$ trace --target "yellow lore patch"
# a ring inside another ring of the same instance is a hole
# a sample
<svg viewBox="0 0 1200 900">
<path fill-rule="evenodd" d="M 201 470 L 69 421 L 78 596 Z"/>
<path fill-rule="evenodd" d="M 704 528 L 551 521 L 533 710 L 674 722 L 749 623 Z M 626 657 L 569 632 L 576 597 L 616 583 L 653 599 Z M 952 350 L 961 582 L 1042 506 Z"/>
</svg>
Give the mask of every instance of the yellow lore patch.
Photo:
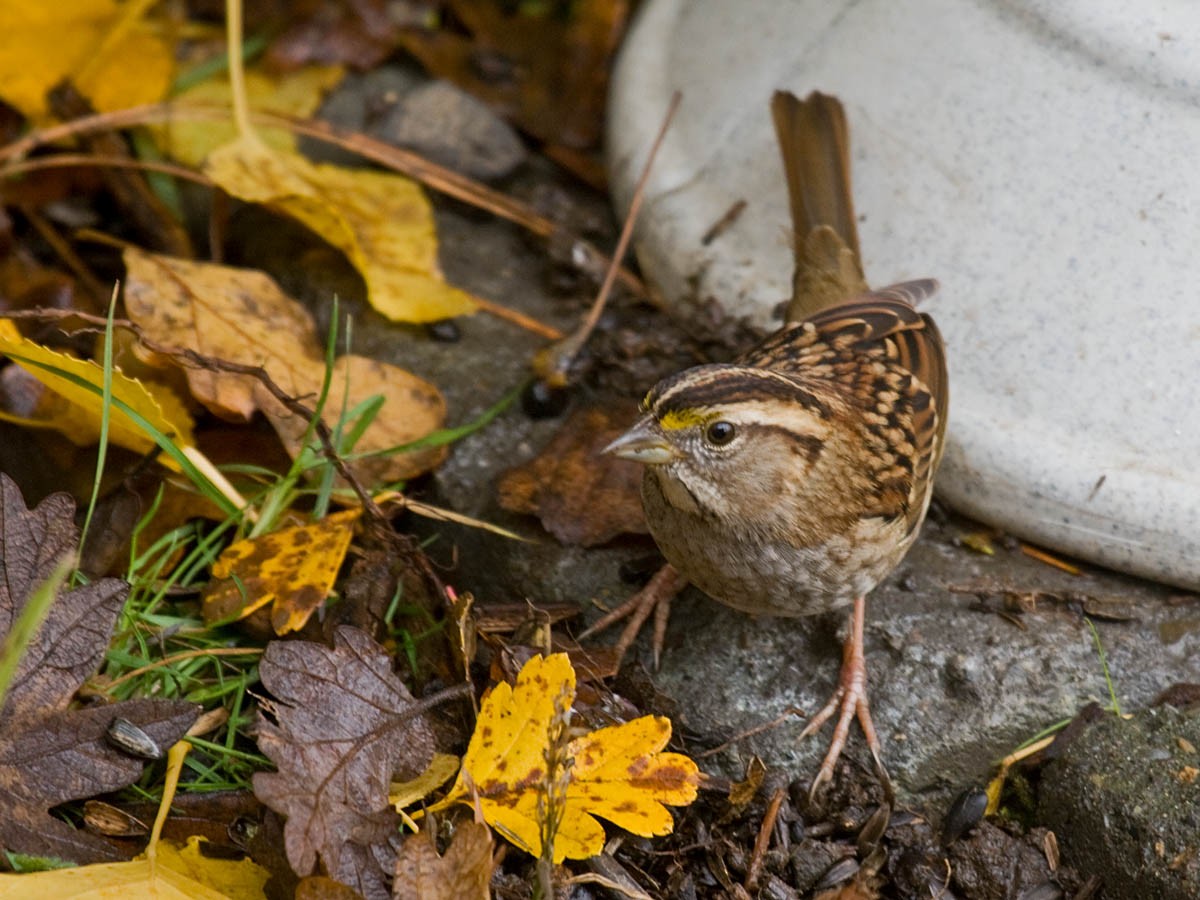
<svg viewBox="0 0 1200 900">
<path fill-rule="evenodd" d="M 677 430 L 704 424 L 708 418 L 697 411 L 690 410 L 674 410 L 666 412 L 659 420 L 660 426 L 665 430 Z"/>
</svg>

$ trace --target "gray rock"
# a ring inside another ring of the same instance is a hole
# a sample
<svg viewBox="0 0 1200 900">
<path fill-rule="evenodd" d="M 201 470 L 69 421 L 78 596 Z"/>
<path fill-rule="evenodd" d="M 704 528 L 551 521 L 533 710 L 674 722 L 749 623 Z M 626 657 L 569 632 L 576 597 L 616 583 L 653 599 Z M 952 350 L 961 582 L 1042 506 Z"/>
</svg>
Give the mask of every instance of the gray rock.
<svg viewBox="0 0 1200 900">
<path fill-rule="evenodd" d="M 485 104 L 446 81 L 434 81 L 416 88 L 400 100 L 370 131 L 373 136 L 398 146 L 407 148 L 466 175 L 482 180 L 494 180 L 508 176 L 527 159 L 526 148 L 514 129 L 496 115 Z"/>
<path fill-rule="evenodd" d="M 1171 900 L 1200 897 L 1200 755 L 1200 713 L 1184 713 L 1167 706 L 1140 712 L 1128 721 L 1109 716 L 1089 727 L 1068 746 L 1063 756 L 1048 766 L 1041 779 L 1039 817 L 1058 833 L 1064 860 L 1083 872 L 1093 872 L 1104 877 L 1104 896 L 1113 900 L 1141 900 L 1148 897 Z"/>
<path fill-rule="evenodd" d="M 316 114 L 318 119 L 351 131 L 369 131 L 373 124 L 381 121 L 406 94 L 425 81 L 425 76 L 414 66 L 395 64 L 380 67 L 361 75 L 349 74 L 325 97 Z M 300 148 L 314 162 L 325 162 L 347 167 L 363 166 L 367 164 L 361 156 L 332 144 L 301 136 Z"/>
</svg>

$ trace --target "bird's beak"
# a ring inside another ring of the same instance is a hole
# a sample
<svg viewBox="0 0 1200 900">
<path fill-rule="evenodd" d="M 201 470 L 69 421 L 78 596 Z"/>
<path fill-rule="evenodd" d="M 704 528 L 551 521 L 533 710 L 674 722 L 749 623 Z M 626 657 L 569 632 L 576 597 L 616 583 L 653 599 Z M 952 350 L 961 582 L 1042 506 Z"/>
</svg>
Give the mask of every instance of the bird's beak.
<svg viewBox="0 0 1200 900">
<path fill-rule="evenodd" d="M 604 448 L 603 453 L 612 454 L 621 458 L 653 465 L 664 465 L 679 458 L 683 455 L 665 439 L 653 416 L 645 416 L 629 430 Z"/>
</svg>

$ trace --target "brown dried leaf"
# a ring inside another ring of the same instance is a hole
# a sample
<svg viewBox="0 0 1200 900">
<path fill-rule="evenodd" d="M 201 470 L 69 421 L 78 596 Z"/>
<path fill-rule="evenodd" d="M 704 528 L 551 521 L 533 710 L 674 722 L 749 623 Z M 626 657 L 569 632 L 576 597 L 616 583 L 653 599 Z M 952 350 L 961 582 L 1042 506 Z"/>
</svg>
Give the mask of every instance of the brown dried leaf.
<svg viewBox="0 0 1200 900">
<path fill-rule="evenodd" d="M 453 839 L 444 856 L 439 856 L 430 832 L 411 836 L 402 845 L 396 862 L 393 895 L 398 900 L 490 900 L 489 886 L 492 872 L 492 841 L 489 829 L 481 823 L 465 822 L 456 829 Z"/>
<path fill-rule="evenodd" d="M 125 298 L 128 314 L 152 340 L 171 346 L 186 347 L 208 357 L 249 366 L 262 366 L 282 391 L 311 405 L 321 388 L 325 364 L 312 319 L 302 305 L 284 293 L 273 279 L 260 272 L 205 263 L 196 263 L 130 249 L 125 252 L 127 275 Z M 413 441 L 442 426 L 445 416 L 445 402 L 435 386 L 398 367 L 348 354 L 335 360 L 330 401 L 323 414 L 331 428 L 342 414 L 341 399 L 346 395 L 347 409 L 370 396 L 383 395 L 386 404 L 355 446 L 356 453 L 387 449 Z M 248 419 L 260 409 L 271 422 L 290 454 L 297 454 L 307 422 L 292 414 L 256 377 L 199 367 L 187 368 L 188 382 L 194 397 L 215 413 L 231 419 Z M 351 465 L 364 480 L 376 482 L 411 478 L 435 466 L 445 456 L 445 448 L 432 448 L 404 454 L 391 454 Z"/>
<path fill-rule="evenodd" d="M 106 578 L 60 594 L 21 659 L 0 712 L 0 844 L 9 850 L 86 862 L 121 858 L 108 843 L 47 814 L 50 807 L 128 786 L 142 774 L 144 761 L 123 754 L 109 746 L 105 734 L 114 717 L 126 718 L 162 747 L 176 742 L 196 718 L 197 706 L 181 701 L 136 700 L 78 711 L 66 708 L 77 690 L 100 664 L 129 587 L 121 580 Z M 57 562 L 76 547 L 79 534 L 73 523 L 74 502 L 65 494 L 53 494 L 32 510 L 27 509 L 16 485 L 0 473 L 0 567 L 0 641 L 6 636 L 28 601 L 30 593 L 45 581 Z"/>
<path fill-rule="evenodd" d="M 546 529 L 563 543 L 590 546 L 600 545 L 624 533 L 647 534 L 640 496 L 642 465 L 600 453 L 603 448 L 622 433 L 636 415 L 634 404 L 625 402 L 604 407 L 587 407 L 576 410 L 537 457 L 504 473 L 498 485 L 499 502 L 506 510 L 537 515 Z"/>
<path fill-rule="evenodd" d="M 268 646 L 259 668 L 263 683 L 273 696 L 259 713 L 259 746 L 280 771 L 254 775 L 254 791 L 261 801 L 287 818 L 284 841 L 290 865 L 301 876 L 312 874 L 319 855 L 325 873 L 371 898 L 389 896 L 385 881 L 392 871 L 399 818 L 388 802 L 391 780 L 414 778 L 428 766 L 434 751 L 433 736 L 426 719 L 410 710 L 414 699 L 392 671 L 390 656 L 361 630 L 343 626 L 334 633 L 334 648 L 302 641 L 275 641 Z"/>
</svg>

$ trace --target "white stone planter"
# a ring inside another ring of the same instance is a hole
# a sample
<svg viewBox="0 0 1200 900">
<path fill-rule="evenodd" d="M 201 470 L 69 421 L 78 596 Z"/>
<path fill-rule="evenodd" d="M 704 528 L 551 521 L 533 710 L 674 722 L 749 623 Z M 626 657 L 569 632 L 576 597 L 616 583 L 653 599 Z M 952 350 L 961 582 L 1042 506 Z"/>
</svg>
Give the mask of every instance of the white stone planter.
<svg viewBox="0 0 1200 900">
<path fill-rule="evenodd" d="M 684 102 L 653 173 L 635 246 L 645 271 L 673 301 L 695 289 L 763 322 L 788 291 L 791 268 L 785 188 L 767 105 L 773 89 L 823 90 L 840 96 L 850 119 L 856 197 L 867 277 L 875 285 L 926 275 L 940 278 L 943 290 L 929 305 L 947 340 L 951 372 L 950 437 L 937 488 L 954 507 L 1033 541 L 1119 569 L 1197 589 L 1200 578 L 1200 4 L 1181 0 L 1131 4 L 1112 0 L 841 0 L 650 0 L 629 38 L 616 71 L 609 134 L 614 193 L 623 210 L 672 90 L 682 89 Z M 738 220 L 707 248 L 699 238 L 739 198 L 749 203 Z"/>
</svg>

